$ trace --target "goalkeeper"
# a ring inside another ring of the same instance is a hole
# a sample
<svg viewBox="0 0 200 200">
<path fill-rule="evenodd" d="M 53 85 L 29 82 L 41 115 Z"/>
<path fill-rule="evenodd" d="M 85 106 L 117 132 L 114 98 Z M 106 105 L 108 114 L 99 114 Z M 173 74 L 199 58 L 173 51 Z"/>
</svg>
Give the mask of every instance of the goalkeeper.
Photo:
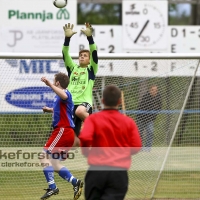
<svg viewBox="0 0 200 200">
<path fill-rule="evenodd" d="M 94 84 L 95 79 L 98 69 L 98 63 L 97 48 L 94 42 L 92 34 L 93 30 L 92 26 L 88 23 L 85 23 L 86 29 L 80 29 L 87 37 L 88 43 L 89 41 L 89 46 L 90 50 L 81 50 L 79 53 L 79 64 L 77 65 L 72 59 L 69 53 L 69 45 L 71 37 L 76 33 L 73 30 L 74 25 L 69 23 L 63 27 L 65 35 L 65 39 L 64 44 L 62 49 L 63 55 L 63 59 L 70 78 L 70 82 L 68 88 L 69 91 L 71 92 L 74 104 L 74 108 L 73 115 L 74 115 L 75 133 L 78 138 L 81 127 L 82 122 L 92 113 L 92 91 Z M 80 140 L 76 140 L 74 146 L 79 146 L 78 141 Z"/>
</svg>

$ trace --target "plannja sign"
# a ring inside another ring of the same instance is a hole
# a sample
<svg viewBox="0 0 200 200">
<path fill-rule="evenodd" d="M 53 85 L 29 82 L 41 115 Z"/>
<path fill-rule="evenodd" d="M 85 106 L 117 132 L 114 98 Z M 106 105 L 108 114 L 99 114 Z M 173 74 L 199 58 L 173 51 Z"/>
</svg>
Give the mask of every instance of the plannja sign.
<svg viewBox="0 0 200 200">
<path fill-rule="evenodd" d="M 25 12 L 18 10 L 8 10 L 8 19 L 13 20 L 11 19 L 24 20 L 39 20 L 43 22 L 47 20 L 51 20 L 56 19 L 61 20 L 65 19 L 64 20 L 70 19 L 70 15 L 67 9 L 59 9 L 57 13 L 55 14 L 52 12 L 47 12 L 44 10 L 40 12 Z"/>
<path fill-rule="evenodd" d="M 6 0 L 0 0 L 0 11 L 1 15 L 0 26 L 0 52 L 29 52 L 33 53 L 39 52 L 41 53 L 60 52 L 63 44 L 64 36 L 63 29 L 63 25 L 70 23 L 74 24 L 76 27 L 77 19 L 77 0 L 73 0 L 68 2 L 67 6 L 62 9 L 56 8 L 50 0 L 36 0 L 32 1 L 24 0 L 9 0 L 9 5 Z M 79 48 L 77 43 L 73 43 L 76 44 L 71 47 L 71 52 L 78 52 Z"/>
</svg>

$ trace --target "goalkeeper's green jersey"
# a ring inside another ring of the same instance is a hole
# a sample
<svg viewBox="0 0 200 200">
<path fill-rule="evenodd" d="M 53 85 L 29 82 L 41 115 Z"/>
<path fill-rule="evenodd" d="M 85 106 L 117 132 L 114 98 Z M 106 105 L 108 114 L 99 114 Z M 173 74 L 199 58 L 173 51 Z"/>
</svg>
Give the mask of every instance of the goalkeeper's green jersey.
<svg viewBox="0 0 200 200">
<path fill-rule="evenodd" d="M 65 37 L 65 42 L 63 46 L 62 53 L 63 51 L 63 57 L 70 81 L 69 83 L 68 90 L 71 92 L 74 105 L 78 105 L 84 102 L 89 103 L 92 107 L 92 92 L 96 75 L 96 74 L 98 70 L 98 63 L 97 50 L 96 45 L 93 40 L 93 36 L 87 38 L 89 42 L 90 54 L 90 63 L 87 68 L 83 68 L 76 64 L 72 59 L 69 53 L 69 44 L 70 38 Z"/>
</svg>

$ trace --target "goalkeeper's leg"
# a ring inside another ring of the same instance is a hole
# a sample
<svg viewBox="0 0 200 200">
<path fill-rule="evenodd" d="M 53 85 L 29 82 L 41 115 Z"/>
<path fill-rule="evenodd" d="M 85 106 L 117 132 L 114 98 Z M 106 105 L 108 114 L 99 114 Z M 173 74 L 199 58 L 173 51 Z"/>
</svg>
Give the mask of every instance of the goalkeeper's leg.
<svg viewBox="0 0 200 200">
<path fill-rule="evenodd" d="M 74 142 L 73 147 L 78 147 L 80 146 L 80 142 L 78 138 L 81 129 L 82 123 L 85 119 L 86 118 L 91 114 L 92 114 L 92 109 L 91 105 L 85 102 L 79 105 L 75 105 L 74 107 L 74 111 L 73 112 L 75 128 L 74 129 L 76 136 Z"/>
</svg>

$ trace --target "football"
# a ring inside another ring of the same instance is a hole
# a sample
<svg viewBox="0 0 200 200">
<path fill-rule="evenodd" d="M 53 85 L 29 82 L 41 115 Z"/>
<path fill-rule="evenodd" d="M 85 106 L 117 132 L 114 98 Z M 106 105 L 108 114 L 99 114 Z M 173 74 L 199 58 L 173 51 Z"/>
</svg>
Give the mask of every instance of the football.
<svg viewBox="0 0 200 200">
<path fill-rule="evenodd" d="M 64 8 L 67 4 L 67 0 L 53 0 L 53 3 L 55 7 L 60 8 Z"/>
</svg>

